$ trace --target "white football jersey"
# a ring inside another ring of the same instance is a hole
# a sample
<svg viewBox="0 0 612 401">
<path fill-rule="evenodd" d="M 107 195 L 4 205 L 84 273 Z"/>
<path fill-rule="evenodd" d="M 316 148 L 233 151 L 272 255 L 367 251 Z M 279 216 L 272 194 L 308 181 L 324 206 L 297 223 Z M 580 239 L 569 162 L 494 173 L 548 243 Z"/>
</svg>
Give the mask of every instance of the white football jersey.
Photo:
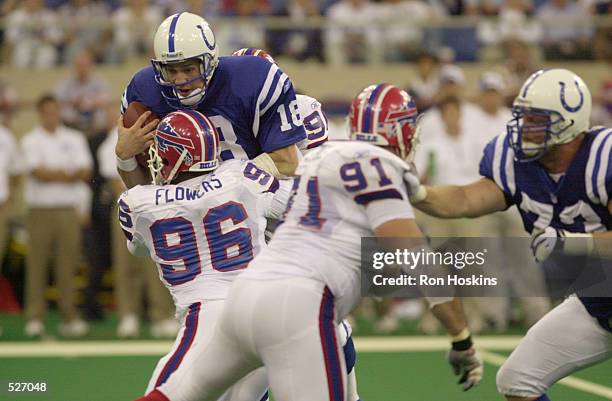
<svg viewBox="0 0 612 401">
<path fill-rule="evenodd" d="M 304 95 L 296 95 L 298 113 L 303 124 L 307 135 L 307 138 L 299 142 L 297 145 L 302 155 L 319 146 L 328 140 L 328 130 L 329 132 L 328 122 L 322 110 L 321 103 L 314 98 Z"/>
<path fill-rule="evenodd" d="M 359 297 L 360 275 L 361 238 L 374 236 L 374 229 L 387 221 L 403 218 L 415 218 L 409 202 L 403 176 L 411 170 L 405 162 L 387 150 L 362 142 L 345 141 L 341 142 L 327 142 L 305 156 L 298 168 L 287 210 L 268 247 L 254 261 L 244 277 L 255 279 L 275 279 L 293 276 L 315 277 L 326 283 L 347 314 Z"/>
<path fill-rule="evenodd" d="M 266 217 L 279 218 L 285 208 L 289 194 L 290 182 L 282 183 L 249 161 L 228 160 L 212 173 L 204 175 L 173 185 L 153 185 L 137 186 L 123 193 L 119 200 L 119 221 L 128 241 L 128 247 L 132 253 L 142 256 L 149 254 L 158 267 L 160 277 L 171 293 L 179 313 L 194 302 L 205 300 L 224 299 L 231 283 L 265 245 L 264 235 Z"/>
</svg>

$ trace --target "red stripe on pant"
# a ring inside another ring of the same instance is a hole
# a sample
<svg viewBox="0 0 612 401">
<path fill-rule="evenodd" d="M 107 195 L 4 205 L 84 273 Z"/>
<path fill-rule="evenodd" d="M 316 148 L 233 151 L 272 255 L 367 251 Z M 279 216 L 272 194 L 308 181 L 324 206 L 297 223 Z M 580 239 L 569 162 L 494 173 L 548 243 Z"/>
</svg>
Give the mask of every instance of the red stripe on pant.
<svg viewBox="0 0 612 401">
<path fill-rule="evenodd" d="M 338 350 L 336 334 L 336 327 L 334 319 L 334 300 L 333 295 L 326 286 L 322 296 L 319 314 L 319 331 L 324 357 L 328 385 L 329 401 L 344 401 L 343 384 L 341 367 Z"/>
</svg>

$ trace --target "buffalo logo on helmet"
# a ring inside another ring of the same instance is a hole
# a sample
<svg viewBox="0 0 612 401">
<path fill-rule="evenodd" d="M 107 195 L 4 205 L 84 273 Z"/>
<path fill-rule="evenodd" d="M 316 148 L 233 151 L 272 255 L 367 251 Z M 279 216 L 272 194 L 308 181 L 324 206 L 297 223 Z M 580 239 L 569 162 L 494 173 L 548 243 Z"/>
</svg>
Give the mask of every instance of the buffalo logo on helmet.
<svg viewBox="0 0 612 401">
<path fill-rule="evenodd" d="M 218 166 L 219 148 L 219 136 L 214 126 L 205 116 L 198 112 L 191 110 L 184 110 L 168 114 L 159 124 L 156 131 L 155 143 L 150 150 L 150 168 L 155 182 L 168 183 L 180 172 L 206 172 L 214 170 Z"/>
<path fill-rule="evenodd" d="M 196 149 L 192 140 L 189 138 L 182 137 L 177 134 L 174 127 L 165 121 L 159 124 L 156 134 L 158 147 L 161 152 L 168 152 L 170 148 L 174 148 L 180 156 L 186 149 L 187 153 L 184 162 L 188 165 L 192 165 L 194 161 L 197 161 L 201 158 L 197 155 L 191 156 L 195 154 Z"/>
</svg>

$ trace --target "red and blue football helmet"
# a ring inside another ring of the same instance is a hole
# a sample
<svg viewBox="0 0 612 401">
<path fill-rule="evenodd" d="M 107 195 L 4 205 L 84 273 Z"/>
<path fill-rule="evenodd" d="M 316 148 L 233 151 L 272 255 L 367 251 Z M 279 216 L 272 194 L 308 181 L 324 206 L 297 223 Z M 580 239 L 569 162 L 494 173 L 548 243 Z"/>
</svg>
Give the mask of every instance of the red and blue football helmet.
<svg viewBox="0 0 612 401">
<path fill-rule="evenodd" d="M 163 185 L 169 184 L 180 172 L 209 172 L 215 170 L 219 164 L 219 155 L 220 149 L 219 136 L 214 126 L 206 116 L 194 110 L 183 110 L 170 113 L 160 121 L 157 128 L 154 143 L 149 150 L 149 168 L 154 184 Z"/>
<path fill-rule="evenodd" d="M 407 92 L 393 85 L 384 84 L 371 85 L 362 90 L 354 99 L 351 105 L 349 114 L 350 138 L 354 140 L 369 142 L 378 146 L 391 148 L 399 156 L 405 160 L 411 161 L 414 156 L 414 152 L 418 142 L 419 131 L 418 126 L 418 113 L 415 101 Z"/>
<path fill-rule="evenodd" d="M 276 64 L 275 60 L 273 58 L 269 53 L 264 50 L 255 48 L 242 48 L 232 53 L 232 56 L 254 56 L 266 59 L 267 60 L 274 64 Z"/>
</svg>

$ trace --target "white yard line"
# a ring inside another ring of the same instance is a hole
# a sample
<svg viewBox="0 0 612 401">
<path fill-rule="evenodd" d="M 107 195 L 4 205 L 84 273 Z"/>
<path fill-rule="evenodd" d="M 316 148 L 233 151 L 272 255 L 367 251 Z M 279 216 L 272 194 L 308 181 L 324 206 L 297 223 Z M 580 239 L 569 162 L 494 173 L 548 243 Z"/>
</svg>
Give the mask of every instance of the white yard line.
<svg viewBox="0 0 612 401">
<path fill-rule="evenodd" d="M 0 358 L 78 357 L 127 356 L 161 356 L 168 352 L 172 345 L 172 341 L 93 341 L 89 342 L 69 341 L 46 341 L 41 342 L 0 342 Z M 413 352 L 444 351 L 448 349 L 449 341 L 446 336 L 388 336 L 386 337 L 360 337 L 354 339 L 358 352 Z M 505 360 L 505 356 L 484 350 L 512 350 L 520 340 L 521 336 L 479 336 L 476 341 L 483 358 L 486 362 L 495 366 L 501 366 Z M 612 388 L 574 377 L 567 377 L 558 382 L 563 385 L 612 400 Z"/>
<path fill-rule="evenodd" d="M 41 342 L 0 342 L 0 358 L 15 357 L 65 357 L 88 356 L 102 356 L 163 355 L 170 349 L 172 342 L 166 341 L 43 341 Z M 361 337 L 354 338 L 356 349 L 361 352 L 436 351 L 448 349 L 449 339 L 444 336 L 388 336 L 386 337 Z M 478 338 L 477 343 L 482 348 L 494 350 L 512 350 L 520 340 L 520 336 L 483 336 Z"/>
</svg>

